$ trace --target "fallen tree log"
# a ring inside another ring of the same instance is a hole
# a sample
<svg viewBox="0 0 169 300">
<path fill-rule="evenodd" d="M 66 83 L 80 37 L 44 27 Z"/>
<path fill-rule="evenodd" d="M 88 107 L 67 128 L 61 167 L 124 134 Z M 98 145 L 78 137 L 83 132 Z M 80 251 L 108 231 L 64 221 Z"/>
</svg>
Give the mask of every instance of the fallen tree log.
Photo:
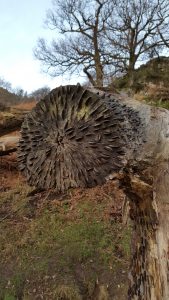
<svg viewBox="0 0 169 300">
<path fill-rule="evenodd" d="M 16 151 L 17 151 L 17 148 L 19 140 L 20 137 L 18 136 L 7 136 L 3 137 L 0 137 L 0 156 L 4 156 Z"/>
<path fill-rule="evenodd" d="M 0 111 L 0 137 L 4 135 L 8 134 L 16 130 L 19 130 L 26 114 L 29 112 L 27 111 L 25 111 L 14 108 L 12 108 L 5 111 Z"/>
<path fill-rule="evenodd" d="M 85 90 L 79 86 L 68 86 L 55 89 L 38 104 L 26 117 L 21 130 L 22 137 L 19 143 L 18 157 L 20 168 L 30 184 L 42 188 L 54 188 L 59 192 L 76 186 L 88 187 L 102 184 L 117 174 L 122 186 L 130 201 L 130 216 L 133 221 L 134 232 L 133 243 L 133 251 L 130 276 L 130 285 L 127 299 L 140 300 L 169 300 L 169 292 L 169 195 L 169 111 L 156 108 L 131 100 L 129 101 L 118 96 L 113 97 L 96 91 Z"/>
</svg>

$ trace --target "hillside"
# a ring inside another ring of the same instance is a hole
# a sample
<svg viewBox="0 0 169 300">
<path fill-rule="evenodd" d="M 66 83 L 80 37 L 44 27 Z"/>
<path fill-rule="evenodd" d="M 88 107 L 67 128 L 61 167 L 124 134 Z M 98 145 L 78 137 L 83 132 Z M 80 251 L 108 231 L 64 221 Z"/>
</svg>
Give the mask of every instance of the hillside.
<svg viewBox="0 0 169 300">
<path fill-rule="evenodd" d="M 0 105 L 4 105 L 8 106 L 16 104 L 20 101 L 20 97 L 16 95 L 1 87 L 0 88 Z"/>
<path fill-rule="evenodd" d="M 134 77 L 133 85 L 131 87 L 129 84 L 129 80 L 127 75 L 112 80 L 112 84 L 113 88 L 114 88 L 120 92 L 128 92 L 138 100 L 143 101 L 151 105 L 160 106 L 169 109 L 169 57 L 160 57 L 151 60 L 146 63 L 142 65 L 137 69 L 135 70 Z"/>
<path fill-rule="evenodd" d="M 137 69 L 135 70 L 134 77 L 134 82 L 132 88 L 133 90 L 138 91 L 144 89 L 150 84 L 166 87 L 168 87 L 169 85 L 169 57 L 158 57 L 160 58 L 155 58 L 142 65 Z M 125 74 L 125 76 L 118 78 L 114 81 L 115 86 L 119 89 L 125 89 L 129 88 L 129 81 L 127 76 Z"/>
<path fill-rule="evenodd" d="M 169 85 L 169 57 L 158 57 L 160 58 L 156 58 L 149 61 L 145 64 L 140 66 L 135 72 L 135 79 L 137 84 L 143 85 L 143 87 L 151 83 L 156 85 L 160 85 L 166 87 L 168 87 Z"/>
<path fill-rule="evenodd" d="M 5 110 L 3 109 L 7 106 L 12 106 L 25 103 L 25 107 L 31 108 L 32 108 L 32 105 L 29 107 L 29 103 L 31 102 L 35 102 L 35 101 L 34 97 L 22 95 L 18 95 L 9 91 L 8 90 L 1 87 L 0 88 L 0 111 Z"/>
</svg>

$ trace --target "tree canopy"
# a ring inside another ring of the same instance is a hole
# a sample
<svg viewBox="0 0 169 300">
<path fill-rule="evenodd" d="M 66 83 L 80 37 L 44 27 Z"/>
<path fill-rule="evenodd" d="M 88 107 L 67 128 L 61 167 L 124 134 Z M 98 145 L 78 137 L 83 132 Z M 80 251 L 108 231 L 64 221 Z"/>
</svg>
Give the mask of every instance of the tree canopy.
<svg viewBox="0 0 169 300">
<path fill-rule="evenodd" d="M 166 0 L 155 0 L 151 1 L 145 0 L 112 0 L 94 0 L 86 2 L 85 0 L 54 0 L 52 9 L 48 10 L 46 21 L 48 27 L 56 33 L 56 37 L 49 44 L 45 39 L 40 38 L 34 51 L 35 57 L 42 62 L 45 71 L 54 76 L 62 75 L 66 73 L 72 74 L 76 72 L 82 73 L 82 70 L 92 85 L 100 87 L 104 85 L 108 77 L 119 72 L 126 73 L 132 78 L 133 71 L 138 60 L 142 60 L 159 55 L 169 42 L 169 37 L 168 33 L 169 27 L 169 2 Z"/>
</svg>

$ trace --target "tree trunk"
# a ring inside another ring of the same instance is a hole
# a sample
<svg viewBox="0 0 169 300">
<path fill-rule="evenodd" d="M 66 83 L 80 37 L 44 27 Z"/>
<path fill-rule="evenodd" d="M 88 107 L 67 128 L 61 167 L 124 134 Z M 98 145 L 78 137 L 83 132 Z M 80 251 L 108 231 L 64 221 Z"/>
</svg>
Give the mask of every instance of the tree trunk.
<svg viewBox="0 0 169 300">
<path fill-rule="evenodd" d="M 133 252 L 131 264 L 130 281 L 128 300 L 169 300 L 169 294 L 169 183 L 169 111 L 162 109 L 151 107 L 119 95 L 107 95 L 97 90 L 85 90 L 79 86 L 73 86 L 59 87 L 51 92 L 45 99 L 38 103 L 37 107 L 28 115 L 22 127 L 22 138 L 20 142 L 18 155 L 20 168 L 30 184 L 45 188 L 54 188 L 58 191 L 64 191 L 71 187 L 89 187 L 101 184 L 112 178 L 113 173 L 118 174 L 126 194 L 130 201 L 130 215 L 134 225 L 133 246 Z"/>
<path fill-rule="evenodd" d="M 98 88 L 102 88 L 103 86 L 103 68 L 100 62 L 100 57 L 97 58 L 96 56 L 96 67 L 95 65 L 96 71 L 96 87 Z"/>
<path fill-rule="evenodd" d="M 132 88 L 134 83 L 134 66 L 133 65 L 129 65 L 128 69 L 127 70 L 127 74 L 128 80 L 129 88 Z"/>
<path fill-rule="evenodd" d="M 136 178 L 132 176 L 128 182 L 128 195 L 130 198 L 130 205 L 131 209 L 130 214 L 134 224 L 133 227 L 133 250 L 130 275 L 130 285 L 128 295 L 128 299 L 156 300 L 165 299 L 165 300 L 169 299 L 168 265 L 168 248 L 169 238 L 167 230 L 168 228 L 168 216 L 169 210 L 167 207 L 167 203 L 162 203 L 164 195 L 160 194 L 160 200 L 155 192 L 154 187 L 147 182 L 147 178 L 143 180 L 140 179 L 137 174 Z M 164 182 L 160 184 L 163 186 Z"/>
<path fill-rule="evenodd" d="M 93 76 L 93 74 L 92 76 L 88 70 L 88 68 L 84 67 L 83 70 L 84 73 L 86 74 L 89 81 L 93 86 L 96 86 L 96 82 Z"/>
<path fill-rule="evenodd" d="M 126 171 L 122 180 L 125 191 L 130 201 L 130 216 L 133 221 L 133 245 L 130 278 L 130 285 L 128 295 L 128 299 L 139 300 L 165 300 L 169 299 L 169 195 L 169 143 L 168 139 L 169 121 L 169 112 L 162 109 L 155 109 L 141 104 L 137 107 L 143 123 L 146 124 L 146 128 L 144 137 L 145 143 L 138 149 L 133 157 L 130 157 L 130 161 L 126 167 Z"/>
<path fill-rule="evenodd" d="M 96 83 L 95 87 L 100 88 L 104 87 L 103 86 L 104 75 L 103 74 L 103 66 L 101 62 L 100 51 L 99 52 L 98 37 L 98 17 L 97 17 L 93 33 L 93 41 L 95 54 L 94 55 L 95 68 L 96 74 Z"/>
<path fill-rule="evenodd" d="M 134 83 L 135 65 L 138 57 L 135 55 L 133 51 L 132 50 L 130 54 L 129 65 L 127 69 L 127 73 L 129 85 L 129 86 L 131 89 Z"/>
</svg>

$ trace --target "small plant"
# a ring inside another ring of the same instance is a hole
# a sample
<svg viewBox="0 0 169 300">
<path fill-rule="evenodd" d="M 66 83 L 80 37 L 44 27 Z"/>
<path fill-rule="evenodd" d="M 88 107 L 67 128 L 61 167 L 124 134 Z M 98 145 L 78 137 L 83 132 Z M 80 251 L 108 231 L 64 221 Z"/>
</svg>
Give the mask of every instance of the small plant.
<svg viewBox="0 0 169 300">
<path fill-rule="evenodd" d="M 6 294 L 3 300 L 16 300 L 16 297 L 11 294 Z"/>
<path fill-rule="evenodd" d="M 77 287 L 72 287 L 64 285 L 61 285 L 57 287 L 54 293 L 55 299 L 58 300 L 82 300 L 82 298 L 79 293 L 79 291 L 75 288 Z"/>
</svg>

